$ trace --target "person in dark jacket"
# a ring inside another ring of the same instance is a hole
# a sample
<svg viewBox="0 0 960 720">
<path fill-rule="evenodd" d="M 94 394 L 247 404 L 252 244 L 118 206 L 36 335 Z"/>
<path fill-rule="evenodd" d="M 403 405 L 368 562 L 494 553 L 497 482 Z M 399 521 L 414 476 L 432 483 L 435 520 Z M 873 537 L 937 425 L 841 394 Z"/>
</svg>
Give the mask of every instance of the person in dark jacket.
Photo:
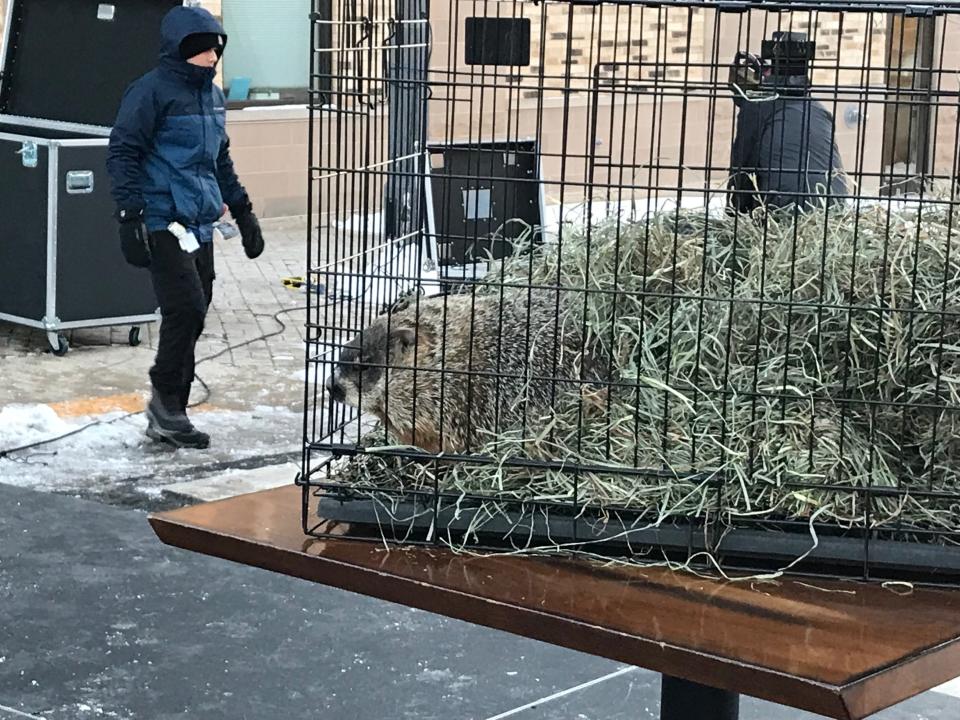
<svg viewBox="0 0 960 720">
<path fill-rule="evenodd" d="M 847 194 L 840 155 L 834 139 L 834 120 L 829 111 L 820 103 L 809 97 L 782 94 L 774 100 L 751 102 L 735 93 L 734 101 L 739 110 L 730 162 L 729 206 L 740 212 L 750 212 L 761 204 L 775 208 L 789 207 L 811 208 L 825 202 L 832 204 L 841 201 Z"/>
<path fill-rule="evenodd" d="M 262 234 L 247 194 L 237 176 L 229 153 L 224 94 L 213 82 L 216 67 L 228 39 L 221 25 L 208 11 L 194 7 L 174 7 L 161 24 L 161 54 L 158 67 L 132 83 L 124 94 L 110 138 L 107 166 L 117 209 L 121 250 L 130 264 L 149 268 L 162 315 L 158 348 L 150 373 L 152 396 L 146 410 L 149 437 L 183 447 L 207 448 L 210 436 L 197 430 L 185 414 L 194 377 L 195 345 L 203 329 L 214 278 L 213 224 L 229 209 L 239 228 L 245 253 L 252 260 L 265 249 Z"/>
</svg>

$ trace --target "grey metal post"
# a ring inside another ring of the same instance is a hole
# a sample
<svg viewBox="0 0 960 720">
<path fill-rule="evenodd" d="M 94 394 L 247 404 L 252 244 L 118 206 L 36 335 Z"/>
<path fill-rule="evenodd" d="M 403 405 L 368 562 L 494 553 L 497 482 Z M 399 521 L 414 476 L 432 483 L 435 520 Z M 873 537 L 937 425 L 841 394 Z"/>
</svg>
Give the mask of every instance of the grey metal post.
<svg viewBox="0 0 960 720">
<path fill-rule="evenodd" d="M 396 24 L 389 44 L 394 47 L 386 53 L 386 91 L 389 115 L 388 130 L 388 149 L 390 161 L 384 196 L 384 227 L 387 238 L 406 237 L 423 227 L 422 209 L 423 199 L 423 155 L 427 129 L 427 77 L 430 39 L 427 0 L 396 0 L 395 11 Z"/>
</svg>

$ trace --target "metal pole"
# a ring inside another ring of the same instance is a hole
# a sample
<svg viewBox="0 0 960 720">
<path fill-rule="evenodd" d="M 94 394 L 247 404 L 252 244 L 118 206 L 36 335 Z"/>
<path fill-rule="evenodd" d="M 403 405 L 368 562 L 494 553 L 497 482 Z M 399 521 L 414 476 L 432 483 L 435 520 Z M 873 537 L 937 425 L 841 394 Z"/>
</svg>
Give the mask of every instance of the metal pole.
<svg viewBox="0 0 960 720">
<path fill-rule="evenodd" d="M 664 675 L 661 675 L 661 701 L 660 720 L 739 720 L 739 694 Z"/>
<path fill-rule="evenodd" d="M 428 28 L 429 19 L 426 0 L 395 0 L 394 9 L 395 23 L 390 40 L 393 50 L 387 53 L 385 70 L 388 111 L 388 151 L 391 162 L 388 169 L 384 201 L 384 231 L 388 238 L 408 237 L 423 226 L 420 213 L 423 179 L 417 175 L 420 163 L 417 153 L 422 152 L 426 134 L 426 112 L 430 34 Z"/>
</svg>

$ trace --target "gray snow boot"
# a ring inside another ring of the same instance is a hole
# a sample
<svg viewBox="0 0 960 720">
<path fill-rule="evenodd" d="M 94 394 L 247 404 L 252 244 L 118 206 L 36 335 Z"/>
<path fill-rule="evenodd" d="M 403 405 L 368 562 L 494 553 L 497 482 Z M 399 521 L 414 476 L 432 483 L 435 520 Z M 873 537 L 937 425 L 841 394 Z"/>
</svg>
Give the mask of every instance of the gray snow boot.
<svg viewBox="0 0 960 720">
<path fill-rule="evenodd" d="M 168 443 L 177 447 L 187 448 L 202 449 L 209 447 L 210 438 L 207 434 L 199 431 L 192 425 L 180 403 L 180 398 L 176 395 L 165 394 L 154 388 L 152 397 L 146 409 L 148 424 L 146 431 L 147 436 L 154 440 Z"/>
</svg>

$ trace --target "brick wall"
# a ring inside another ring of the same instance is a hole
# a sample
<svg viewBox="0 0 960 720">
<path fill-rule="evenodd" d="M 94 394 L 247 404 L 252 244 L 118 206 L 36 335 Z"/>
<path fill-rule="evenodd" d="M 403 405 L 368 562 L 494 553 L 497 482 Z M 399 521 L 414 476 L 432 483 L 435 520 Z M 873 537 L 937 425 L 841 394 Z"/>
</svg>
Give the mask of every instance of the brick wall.
<svg viewBox="0 0 960 720">
<path fill-rule="evenodd" d="M 257 110 L 229 110 L 227 127 L 231 142 L 231 153 L 239 175 L 250 196 L 259 215 L 266 217 L 301 215 L 306 213 L 308 150 L 307 142 L 308 126 L 306 110 Z"/>
<path fill-rule="evenodd" d="M 430 103 L 430 135 L 437 140 L 539 135 L 542 144 L 544 174 L 554 185 L 547 192 L 559 193 L 562 167 L 565 198 L 570 199 L 590 175 L 591 158 L 597 193 L 605 194 L 607 183 L 706 188 L 723 183 L 733 133 L 734 111 L 726 85 L 728 65 L 738 49 L 760 52 L 761 42 L 775 30 L 805 31 L 818 45 L 814 84 L 858 88 L 885 82 L 886 16 L 830 13 L 720 14 L 697 7 L 644 8 L 626 5 L 569 5 L 561 3 L 506 5 L 505 16 L 516 6 L 531 20 L 531 66 L 524 68 L 471 67 L 464 64 L 463 23 L 476 10 L 472 0 L 458 0 L 434 9 L 433 79 L 440 81 Z M 868 99 L 860 90 L 838 94 L 832 91 L 819 93 L 838 120 L 837 138 L 846 168 L 878 174 L 880 154 L 862 152 L 881 140 L 882 103 L 868 109 L 866 122 L 849 127 L 842 120 L 849 109 L 862 110 Z M 456 70 L 457 83 L 444 87 L 448 64 Z M 646 195 L 649 190 L 640 186 L 636 194 Z M 449 7 L 450 17 L 436 17 Z"/>
</svg>

